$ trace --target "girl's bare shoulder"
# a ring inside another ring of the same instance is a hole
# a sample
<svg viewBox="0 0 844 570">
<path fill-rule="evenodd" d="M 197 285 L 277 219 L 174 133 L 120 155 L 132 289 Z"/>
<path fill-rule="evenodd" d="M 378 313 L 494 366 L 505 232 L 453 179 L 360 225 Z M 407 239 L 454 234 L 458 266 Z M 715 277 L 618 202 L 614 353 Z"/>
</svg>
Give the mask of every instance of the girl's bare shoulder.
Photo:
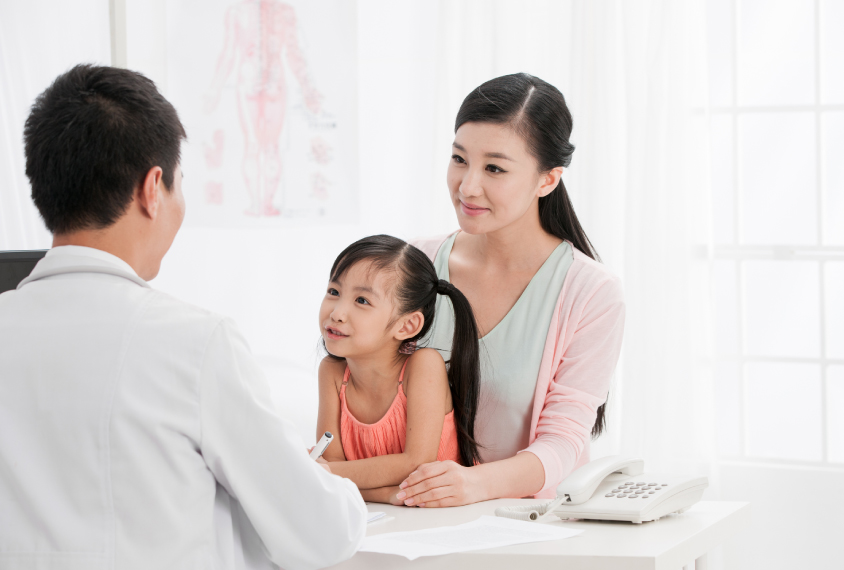
<svg viewBox="0 0 844 570">
<path fill-rule="evenodd" d="M 338 393 L 339 393 L 346 367 L 346 362 L 326 355 L 320 363 L 318 374 L 320 386 L 328 385 L 334 387 Z"/>
<path fill-rule="evenodd" d="M 438 351 L 432 348 L 422 348 L 415 351 L 408 359 L 405 377 L 405 383 L 412 378 L 424 379 L 423 383 L 447 381 L 446 364 Z"/>
</svg>

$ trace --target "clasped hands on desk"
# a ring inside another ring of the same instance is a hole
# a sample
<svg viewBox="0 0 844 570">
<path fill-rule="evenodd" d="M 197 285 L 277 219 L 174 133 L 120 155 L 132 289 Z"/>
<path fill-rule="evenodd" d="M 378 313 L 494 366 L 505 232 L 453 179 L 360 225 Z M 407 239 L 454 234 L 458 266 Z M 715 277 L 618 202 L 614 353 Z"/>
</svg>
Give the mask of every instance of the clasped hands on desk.
<svg viewBox="0 0 844 570">
<path fill-rule="evenodd" d="M 332 568 L 340 570 L 362 569 L 371 570 L 411 568 L 449 568 L 493 570 L 514 568 L 584 570 L 679 570 L 684 567 L 705 570 L 707 565 L 707 553 L 733 535 L 748 527 L 750 523 L 750 503 L 742 502 L 701 501 L 682 514 L 665 516 L 661 520 L 639 524 L 582 520 L 556 521 L 547 524 L 561 525 L 585 531 L 574 537 L 556 541 L 525 544 L 439 556 L 425 557 L 410 561 L 400 556 L 359 552 L 349 560 Z M 514 506 L 537 503 L 532 499 L 500 499 L 461 507 L 445 508 L 413 508 L 379 504 L 368 504 L 369 511 L 385 511 L 390 520 L 370 524 L 367 535 L 416 530 L 456 525 L 472 521 L 483 515 L 493 515 L 495 509 L 502 506 Z"/>
</svg>

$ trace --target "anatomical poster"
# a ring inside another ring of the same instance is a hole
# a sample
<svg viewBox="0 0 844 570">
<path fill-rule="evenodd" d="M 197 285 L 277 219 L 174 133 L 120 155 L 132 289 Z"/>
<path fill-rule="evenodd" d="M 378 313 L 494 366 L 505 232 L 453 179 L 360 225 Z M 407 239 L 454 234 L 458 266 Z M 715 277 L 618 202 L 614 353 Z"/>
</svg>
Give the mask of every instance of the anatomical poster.
<svg viewBox="0 0 844 570">
<path fill-rule="evenodd" d="M 356 222 L 358 209 L 357 131 L 356 2 L 345 0 L 167 0 L 167 97 L 176 107 L 189 136 L 182 148 L 183 189 L 187 203 L 186 225 L 210 227 L 285 227 L 324 222 Z"/>
</svg>

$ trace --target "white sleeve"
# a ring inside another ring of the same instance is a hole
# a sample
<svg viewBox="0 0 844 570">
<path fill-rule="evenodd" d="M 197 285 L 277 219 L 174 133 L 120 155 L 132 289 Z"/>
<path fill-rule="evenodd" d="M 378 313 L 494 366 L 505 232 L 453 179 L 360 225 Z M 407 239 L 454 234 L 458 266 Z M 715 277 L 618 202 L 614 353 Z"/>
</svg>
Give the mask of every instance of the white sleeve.
<svg viewBox="0 0 844 570">
<path fill-rule="evenodd" d="M 360 546 L 366 531 L 366 506 L 356 486 L 349 480 L 328 473 L 309 457 L 305 445 L 290 422 L 281 418 L 272 406 L 268 384 L 243 338 L 232 322 L 226 319 L 219 324 L 210 339 L 203 362 L 200 381 L 201 451 L 206 463 L 220 484 L 238 501 L 266 547 L 270 560 L 288 570 L 320 568 L 338 563 L 351 557 Z"/>
</svg>

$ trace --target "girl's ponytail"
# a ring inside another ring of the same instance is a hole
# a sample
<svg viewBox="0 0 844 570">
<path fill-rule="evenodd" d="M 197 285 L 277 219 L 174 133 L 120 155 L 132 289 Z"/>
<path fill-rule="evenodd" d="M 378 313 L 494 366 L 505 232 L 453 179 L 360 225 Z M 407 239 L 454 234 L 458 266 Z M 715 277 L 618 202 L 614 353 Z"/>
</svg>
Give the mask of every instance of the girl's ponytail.
<svg viewBox="0 0 844 570">
<path fill-rule="evenodd" d="M 449 297 L 454 311 L 454 333 L 448 371 L 449 386 L 451 391 L 458 444 L 462 465 L 471 466 L 481 462 L 478 445 L 475 439 L 474 428 L 480 393 L 480 371 L 478 331 L 471 305 L 464 295 L 448 281 L 440 279 L 437 283 L 436 292 Z"/>
</svg>

